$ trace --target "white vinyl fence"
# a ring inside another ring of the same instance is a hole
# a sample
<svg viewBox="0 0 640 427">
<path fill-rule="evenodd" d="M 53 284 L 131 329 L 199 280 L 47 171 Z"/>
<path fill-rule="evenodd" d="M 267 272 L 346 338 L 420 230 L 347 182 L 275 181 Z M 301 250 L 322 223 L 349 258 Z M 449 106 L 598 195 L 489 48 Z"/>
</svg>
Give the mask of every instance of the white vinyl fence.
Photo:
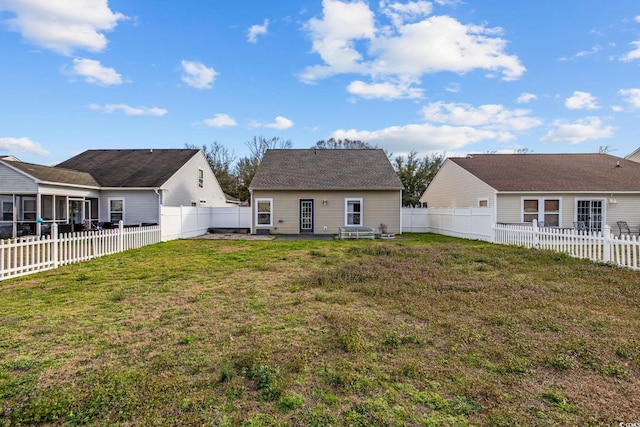
<svg viewBox="0 0 640 427">
<path fill-rule="evenodd" d="M 640 240 L 635 236 L 622 235 L 620 238 L 612 234 L 608 224 L 602 232 L 581 232 L 570 229 L 560 229 L 543 227 L 539 228 L 534 220 L 533 226 L 525 225 L 495 224 L 495 243 L 550 250 L 567 254 L 574 257 L 588 259 L 598 262 L 611 263 L 619 266 L 636 270 L 640 268 L 639 258 L 640 254 Z"/>
<path fill-rule="evenodd" d="M 492 208 L 402 208 L 402 232 L 428 232 L 456 237 L 489 241 L 493 241 L 494 232 L 493 229 L 495 222 Z"/>
<path fill-rule="evenodd" d="M 232 206 L 226 207 L 193 207 L 189 206 L 171 207 L 163 206 L 161 213 L 162 217 L 161 221 L 162 227 L 162 240 L 165 241 L 182 238 L 189 238 L 201 235 L 206 234 L 209 228 L 246 229 L 250 229 L 251 225 L 251 207 Z"/>
<path fill-rule="evenodd" d="M 52 224 L 52 236 L 28 236 L 5 240 L 0 240 L 0 280 L 26 275 L 46 270 L 54 269 L 60 266 L 120 252 L 160 242 L 160 226 L 129 227 L 125 228 L 120 220 L 119 228 L 113 229 L 85 231 L 59 234 L 57 224 Z"/>
</svg>

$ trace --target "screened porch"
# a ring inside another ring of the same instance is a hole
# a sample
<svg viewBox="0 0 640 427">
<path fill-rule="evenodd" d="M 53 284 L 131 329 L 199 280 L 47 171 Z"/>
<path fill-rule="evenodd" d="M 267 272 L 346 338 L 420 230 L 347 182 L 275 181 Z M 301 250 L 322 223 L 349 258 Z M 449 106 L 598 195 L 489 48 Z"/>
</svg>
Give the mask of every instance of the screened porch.
<svg viewBox="0 0 640 427">
<path fill-rule="evenodd" d="M 86 229 L 97 228 L 99 219 L 99 199 L 95 197 L 77 197 L 57 195 L 37 194 L 0 194 L 0 206 L 2 215 L 0 219 L 0 239 L 33 235 L 45 235 L 50 233 L 51 226 L 54 222 L 65 226 L 64 231 L 75 231 Z"/>
</svg>

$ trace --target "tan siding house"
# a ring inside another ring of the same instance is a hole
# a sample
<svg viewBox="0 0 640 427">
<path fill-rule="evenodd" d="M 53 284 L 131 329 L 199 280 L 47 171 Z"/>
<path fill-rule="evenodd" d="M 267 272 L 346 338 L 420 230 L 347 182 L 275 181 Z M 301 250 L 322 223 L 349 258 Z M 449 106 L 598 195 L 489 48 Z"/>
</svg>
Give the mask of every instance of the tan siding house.
<svg viewBox="0 0 640 427">
<path fill-rule="evenodd" d="M 336 234 L 340 226 L 368 226 L 378 231 L 380 224 L 385 224 L 389 233 L 401 233 L 402 184 L 383 150 L 310 149 L 306 150 L 268 150 L 261 162 L 250 186 L 252 213 L 252 233 L 297 234 L 305 233 L 316 234 Z"/>
<path fill-rule="evenodd" d="M 601 230 L 607 223 L 615 233 L 619 232 L 616 221 L 626 221 L 637 235 L 640 229 L 640 163 L 605 154 L 523 154 L 515 155 L 493 154 L 476 154 L 461 158 L 451 158 L 446 161 L 420 200 L 429 207 L 478 207 L 478 200 L 488 199 L 488 207 L 494 204 L 496 222 L 509 223 L 530 223 L 535 219 L 546 226 L 565 228 L 573 228 L 575 222 L 583 222 L 590 230 Z"/>
</svg>

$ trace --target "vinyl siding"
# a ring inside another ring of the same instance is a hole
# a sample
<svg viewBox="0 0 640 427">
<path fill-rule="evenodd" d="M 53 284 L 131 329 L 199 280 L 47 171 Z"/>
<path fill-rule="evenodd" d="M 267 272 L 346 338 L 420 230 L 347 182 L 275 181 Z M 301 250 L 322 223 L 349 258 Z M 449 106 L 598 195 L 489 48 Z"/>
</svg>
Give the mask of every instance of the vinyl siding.
<svg viewBox="0 0 640 427">
<path fill-rule="evenodd" d="M 252 199 L 273 199 L 272 214 L 272 227 L 258 226 L 257 228 L 270 230 L 270 233 L 279 234 L 299 234 L 299 199 L 314 199 L 314 234 L 337 234 L 338 227 L 345 226 L 345 199 L 362 199 L 363 225 L 372 227 L 377 231 L 380 224 L 385 223 L 391 233 L 400 233 L 400 217 L 401 195 L 399 190 L 385 191 L 270 191 L 254 190 Z M 252 203 L 252 221 L 256 230 L 256 203 Z M 326 206 L 322 201 L 327 200 Z"/>
<path fill-rule="evenodd" d="M 198 206 L 211 206 L 218 207 L 226 205 L 226 199 L 222 190 L 205 157 L 201 152 L 199 152 L 194 156 L 163 185 L 163 205 L 168 206 L 190 206 L 194 203 Z M 201 189 L 198 185 L 198 169 L 203 169 L 204 175 L 204 185 Z"/>
<path fill-rule="evenodd" d="M 112 191 L 102 191 L 100 197 L 99 209 L 101 221 L 109 221 L 109 199 L 124 199 L 124 218 L 123 220 L 125 225 L 131 225 L 143 223 L 159 223 L 159 203 L 158 196 L 155 192 L 150 190 Z"/>
<path fill-rule="evenodd" d="M 0 163 L 0 194 L 35 194 L 37 191 L 37 185 L 34 179 L 30 178 L 19 172 L 12 169 L 5 165 Z"/>
<path fill-rule="evenodd" d="M 577 216 L 576 209 L 577 200 L 588 199 L 603 200 L 603 212 L 606 223 L 616 234 L 618 230 L 616 221 L 626 221 L 632 229 L 637 232 L 640 228 L 640 218 L 638 214 L 640 210 L 640 194 L 613 194 L 591 193 L 580 194 L 572 193 L 559 193 L 555 194 L 545 193 L 524 193 L 522 194 L 499 194 L 497 198 L 498 202 L 497 222 L 517 223 L 521 221 L 521 205 L 523 197 L 530 198 L 561 199 L 561 207 L 560 227 L 571 228 Z M 617 204 L 608 202 L 611 198 L 616 200 Z"/>
<path fill-rule="evenodd" d="M 428 187 L 419 201 L 427 203 L 427 207 L 439 207 L 443 208 L 456 207 L 478 207 L 478 200 L 482 198 L 488 199 L 489 207 L 494 206 L 494 196 L 495 192 L 493 188 L 451 161 L 447 160 Z"/>
</svg>

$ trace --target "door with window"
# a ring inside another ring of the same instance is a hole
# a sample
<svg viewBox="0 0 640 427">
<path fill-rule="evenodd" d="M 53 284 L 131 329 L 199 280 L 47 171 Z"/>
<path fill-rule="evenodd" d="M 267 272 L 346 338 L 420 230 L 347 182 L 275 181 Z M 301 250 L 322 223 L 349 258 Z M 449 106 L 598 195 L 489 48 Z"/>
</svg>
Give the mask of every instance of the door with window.
<svg viewBox="0 0 640 427">
<path fill-rule="evenodd" d="M 577 200 L 576 215 L 576 220 L 584 222 L 589 231 L 601 231 L 604 217 L 604 209 L 602 200 L 587 199 L 583 200 Z"/>
<path fill-rule="evenodd" d="M 314 229 L 314 199 L 300 199 L 300 233 L 313 233 Z"/>
</svg>

